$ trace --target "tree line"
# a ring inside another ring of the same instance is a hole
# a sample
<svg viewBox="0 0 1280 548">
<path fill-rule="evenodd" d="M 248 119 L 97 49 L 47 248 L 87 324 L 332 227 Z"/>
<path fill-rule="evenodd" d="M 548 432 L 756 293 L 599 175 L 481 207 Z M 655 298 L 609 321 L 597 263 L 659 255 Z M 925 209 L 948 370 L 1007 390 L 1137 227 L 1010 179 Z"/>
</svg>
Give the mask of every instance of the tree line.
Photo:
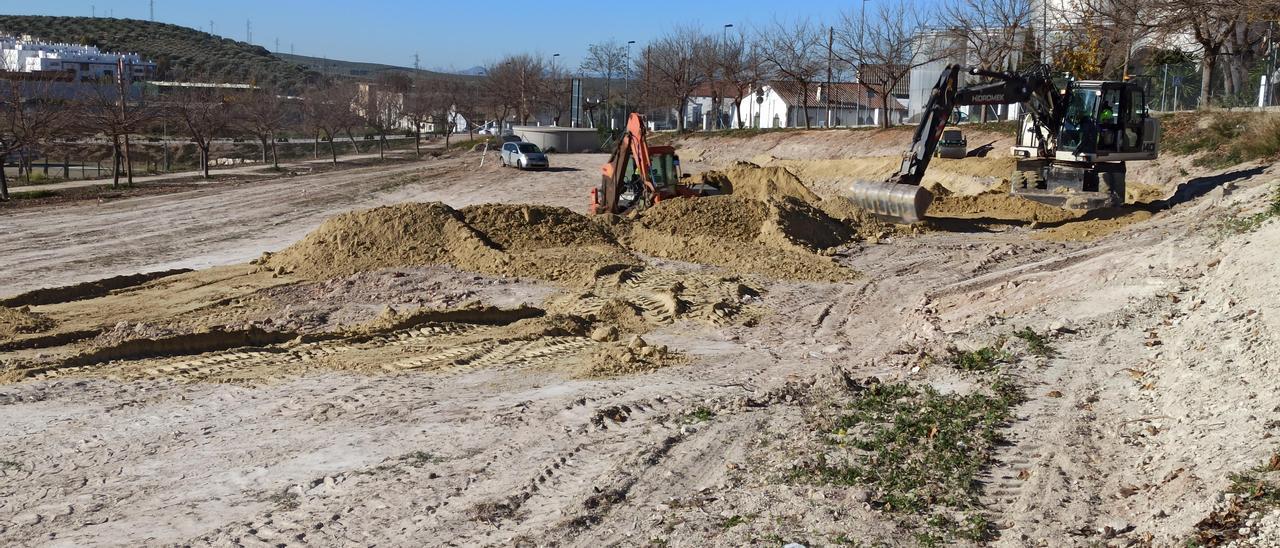
<svg viewBox="0 0 1280 548">
<path fill-rule="evenodd" d="M 284 135 L 303 135 L 314 139 L 313 157 L 319 158 L 324 145 L 334 163 L 338 162 L 336 142 L 346 139 L 359 151 L 358 135 L 375 139 L 380 155 L 385 155 L 388 134 L 405 134 L 415 136 L 415 153 L 421 156 L 423 135 L 429 131 L 444 135 L 446 147 L 463 120 L 481 118 L 479 97 L 469 84 L 453 79 L 414 80 L 401 73 L 387 73 L 374 82 L 332 80 L 325 85 L 309 87 L 301 96 L 292 96 L 271 88 L 198 85 L 167 87 L 161 92 L 148 91 L 140 95 L 127 86 L 109 81 L 69 87 L 54 81 L 15 77 L 0 80 L 0 165 L 16 160 L 30 174 L 30 162 L 42 151 L 59 147 L 68 148 L 86 139 L 106 140 L 111 149 L 113 184 L 133 183 L 134 144 L 144 135 L 150 140 L 163 133 L 179 137 L 195 145 L 204 178 L 208 178 L 213 142 L 225 138 L 251 138 L 261 146 L 262 161 L 279 168 L 278 144 Z M 0 169 L 0 200 L 8 200 L 8 179 Z"/>
</svg>

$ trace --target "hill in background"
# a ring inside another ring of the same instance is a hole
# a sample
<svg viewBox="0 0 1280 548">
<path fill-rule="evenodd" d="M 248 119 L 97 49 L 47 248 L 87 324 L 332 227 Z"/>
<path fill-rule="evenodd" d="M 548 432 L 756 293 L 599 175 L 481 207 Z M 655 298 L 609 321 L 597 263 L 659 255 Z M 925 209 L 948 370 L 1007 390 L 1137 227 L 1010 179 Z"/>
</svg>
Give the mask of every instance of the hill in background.
<svg viewBox="0 0 1280 548">
<path fill-rule="evenodd" d="M 175 80 L 250 83 L 297 92 L 307 83 L 319 79 L 320 75 L 294 63 L 281 59 L 262 47 L 171 24 L 131 19 L 75 17 L 0 15 L 0 31 L 18 34 L 28 34 L 47 41 L 94 45 L 106 51 L 137 53 L 158 63 L 158 78 Z"/>
<path fill-rule="evenodd" d="M 441 72 L 398 66 L 374 63 L 347 61 L 282 53 L 274 53 L 276 57 L 298 65 L 310 71 L 316 72 L 326 76 L 330 76 L 372 79 L 383 73 L 400 73 L 415 77 L 429 78 L 450 77 L 465 79 L 475 77 L 470 74 Z"/>
</svg>

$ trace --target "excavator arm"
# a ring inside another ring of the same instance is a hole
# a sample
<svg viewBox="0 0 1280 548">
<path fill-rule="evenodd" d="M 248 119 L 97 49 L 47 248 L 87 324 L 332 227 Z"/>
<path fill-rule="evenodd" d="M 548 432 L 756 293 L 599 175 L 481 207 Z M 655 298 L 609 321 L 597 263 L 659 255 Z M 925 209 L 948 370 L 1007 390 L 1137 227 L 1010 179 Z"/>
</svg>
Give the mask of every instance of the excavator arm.
<svg viewBox="0 0 1280 548">
<path fill-rule="evenodd" d="M 908 223 L 920 220 L 932 201 L 931 193 L 919 186 L 953 110 L 958 106 L 1020 103 L 1039 125 L 1050 128 L 1053 135 L 1061 123 L 1062 99 L 1049 76 L 1048 67 L 1039 67 L 1023 74 L 988 71 L 975 68 L 965 69 L 959 65 L 948 65 L 933 89 L 915 131 L 911 147 L 905 155 L 898 171 L 883 182 L 860 182 L 853 186 L 853 200 L 861 206 L 881 216 Z M 959 77 L 962 72 L 995 80 L 987 83 L 959 88 Z"/>
<path fill-rule="evenodd" d="M 608 162 L 602 168 L 601 188 L 592 190 L 591 212 L 596 214 L 609 213 L 619 213 L 619 198 L 625 191 L 628 184 L 641 186 L 630 190 L 634 193 L 652 196 L 658 194 L 652 178 L 651 165 L 651 157 L 646 138 L 646 129 L 643 117 L 636 113 L 630 113 L 626 127 Z M 634 161 L 634 171 L 629 173 L 627 168 L 630 161 Z M 638 177 L 638 183 L 632 177 Z M 644 199 L 638 195 L 636 199 Z"/>
</svg>

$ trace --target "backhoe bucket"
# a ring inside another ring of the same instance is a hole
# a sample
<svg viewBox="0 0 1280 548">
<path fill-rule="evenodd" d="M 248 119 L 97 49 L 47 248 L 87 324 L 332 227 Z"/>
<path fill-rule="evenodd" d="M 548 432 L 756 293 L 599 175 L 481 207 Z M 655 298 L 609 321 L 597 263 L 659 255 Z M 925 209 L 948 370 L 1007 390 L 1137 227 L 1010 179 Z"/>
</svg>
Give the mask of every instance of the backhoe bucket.
<svg viewBox="0 0 1280 548">
<path fill-rule="evenodd" d="M 887 182 L 857 181 L 852 186 L 852 200 L 856 205 L 892 222 L 906 224 L 921 221 L 933 198 L 932 194 L 920 186 Z"/>
</svg>

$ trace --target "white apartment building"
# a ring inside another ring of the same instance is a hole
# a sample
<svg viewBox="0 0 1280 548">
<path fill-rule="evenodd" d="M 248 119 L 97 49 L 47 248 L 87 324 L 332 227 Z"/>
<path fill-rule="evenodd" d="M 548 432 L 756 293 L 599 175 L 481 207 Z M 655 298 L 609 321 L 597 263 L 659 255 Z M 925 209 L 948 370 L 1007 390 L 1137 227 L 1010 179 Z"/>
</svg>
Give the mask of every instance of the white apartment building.
<svg viewBox="0 0 1280 548">
<path fill-rule="evenodd" d="M 100 51 L 97 47 L 72 44 L 58 44 L 44 43 L 27 36 L 0 35 L 0 71 L 31 73 L 43 73 L 76 82 L 116 78 L 119 60 L 123 60 L 125 69 L 133 80 L 148 79 L 155 76 L 156 64 L 135 53 L 113 53 Z"/>
</svg>

